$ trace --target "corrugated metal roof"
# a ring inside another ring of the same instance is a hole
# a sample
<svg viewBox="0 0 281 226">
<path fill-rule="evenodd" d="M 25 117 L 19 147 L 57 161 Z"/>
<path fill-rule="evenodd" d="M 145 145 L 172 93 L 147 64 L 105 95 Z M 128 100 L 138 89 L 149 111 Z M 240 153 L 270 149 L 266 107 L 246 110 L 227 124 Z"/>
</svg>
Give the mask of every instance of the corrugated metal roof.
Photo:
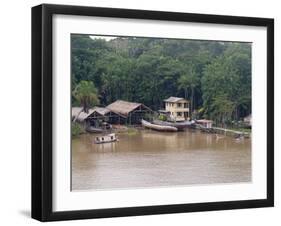
<svg viewBox="0 0 281 226">
<path fill-rule="evenodd" d="M 163 100 L 166 102 L 174 102 L 172 103 L 177 102 L 182 100 L 186 100 L 184 98 L 178 97 L 168 97 L 170 98 Z"/>
</svg>

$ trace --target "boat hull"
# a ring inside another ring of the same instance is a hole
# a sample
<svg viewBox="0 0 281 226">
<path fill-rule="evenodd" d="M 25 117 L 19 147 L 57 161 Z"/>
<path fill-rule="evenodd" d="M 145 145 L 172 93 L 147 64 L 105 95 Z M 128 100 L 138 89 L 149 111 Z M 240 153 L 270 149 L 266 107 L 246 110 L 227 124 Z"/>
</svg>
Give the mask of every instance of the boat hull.
<svg viewBox="0 0 281 226">
<path fill-rule="evenodd" d="M 153 124 L 164 126 L 170 126 L 175 127 L 179 130 L 182 130 L 193 125 L 195 123 L 187 121 L 183 122 L 173 122 L 163 121 L 157 120 L 153 120 Z"/>
<path fill-rule="evenodd" d="M 95 137 L 94 142 L 96 144 L 108 143 L 118 141 L 117 137 L 116 137 L 115 133 L 111 133 L 113 134 L 103 135 L 105 136 L 99 136 Z"/>
<path fill-rule="evenodd" d="M 115 139 L 108 141 L 94 141 L 95 145 L 96 144 L 109 143 L 118 141 L 116 137 Z"/>
<path fill-rule="evenodd" d="M 103 131 L 103 129 L 94 127 L 92 126 L 90 126 L 85 129 L 85 130 L 90 133 L 102 133 Z"/>
<path fill-rule="evenodd" d="M 141 122 L 143 127 L 159 131 L 174 132 L 178 131 L 178 129 L 176 127 L 163 125 L 159 125 L 153 124 L 147 121 L 143 120 Z"/>
</svg>

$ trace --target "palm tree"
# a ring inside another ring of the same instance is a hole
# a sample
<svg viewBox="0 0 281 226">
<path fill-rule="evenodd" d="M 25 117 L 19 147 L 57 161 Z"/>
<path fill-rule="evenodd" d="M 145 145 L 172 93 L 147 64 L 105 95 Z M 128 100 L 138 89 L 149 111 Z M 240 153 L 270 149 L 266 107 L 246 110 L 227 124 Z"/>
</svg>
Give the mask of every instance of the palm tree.
<svg viewBox="0 0 281 226">
<path fill-rule="evenodd" d="M 199 84 L 199 78 L 196 73 L 195 68 L 193 64 L 191 64 L 187 69 L 185 73 L 181 75 L 179 79 L 178 78 L 179 89 L 183 89 L 185 93 L 185 97 L 187 100 L 188 96 L 188 92 L 190 91 L 190 99 L 191 103 L 190 108 L 191 116 L 194 109 L 193 109 L 195 105 L 195 97 L 194 99 L 195 94 L 195 90 L 196 88 Z"/>
<path fill-rule="evenodd" d="M 98 94 L 97 90 L 93 83 L 94 82 L 82 80 L 75 88 L 73 92 L 73 95 L 78 101 L 83 108 L 82 107 L 82 111 L 88 113 L 89 108 L 94 104 L 98 104 L 99 103 Z"/>
</svg>

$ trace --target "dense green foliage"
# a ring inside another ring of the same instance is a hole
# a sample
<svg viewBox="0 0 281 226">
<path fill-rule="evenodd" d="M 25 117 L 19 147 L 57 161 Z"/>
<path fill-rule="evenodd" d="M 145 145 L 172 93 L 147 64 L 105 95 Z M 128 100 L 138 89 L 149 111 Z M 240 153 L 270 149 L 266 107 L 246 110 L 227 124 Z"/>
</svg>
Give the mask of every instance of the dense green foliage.
<svg viewBox="0 0 281 226">
<path fill-rule="evenodd" d="M 97 90 L 92 81 L 88 81 L 82 80 L 76 85 L 73 91 L 73 95 L 80 105 L 83 106 L 83 111 L 87 113 L 91 105 L 98 104 L 99 102 L 97 91 Z"/>
<path fill-rule="evenodd" d="M 72 84 L 73 94 L 72 101 L 73 105 L 80 105 L 86 108 L 94 104 L 105 106 L 118 99 L 140 102 L 156 110 L 163 107 L 163 99 L 173 96 L 184 97 L 190 100 L 192 112 L 197 110 L 195 115 L 206 117 L 223 123 L 240 118 L 247 115 L 251 112 L 251 44 L 245 43 L 166 39 L 142 38 L 118 38 L 107 41 L 103 39 L 93 39 L 85 35 L 72 35 Z M 86 81 L 91 82 L 86 92 L 77 88 Z M 84 106 L 82 96 L 92 97 Z"/>
<path fill-rule="evenodd" d="M 78 123 L 72 122 L 71 127 L 72 136 L 74 137 L 79 135 L 85 132 L 85 131 L 82 126 Z"/>
</svg>

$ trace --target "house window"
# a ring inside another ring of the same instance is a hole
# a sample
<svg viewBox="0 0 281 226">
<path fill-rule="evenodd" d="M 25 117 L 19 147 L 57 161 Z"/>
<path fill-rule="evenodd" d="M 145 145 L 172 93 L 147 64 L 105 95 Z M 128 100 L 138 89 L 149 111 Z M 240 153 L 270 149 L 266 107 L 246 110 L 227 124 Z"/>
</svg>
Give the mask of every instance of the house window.
<svg viewBox="0 0 281 226">
<path fill-rule="evenodd" d="M 178 103 L 177 106 L 179 109 L 181 107 L 181 103 Z"/>
<path fill-rule="evenodd" d="M 181 112 L 177 112 L 177 116 L 182 116 L 182 113 Z"/>
</svg>

